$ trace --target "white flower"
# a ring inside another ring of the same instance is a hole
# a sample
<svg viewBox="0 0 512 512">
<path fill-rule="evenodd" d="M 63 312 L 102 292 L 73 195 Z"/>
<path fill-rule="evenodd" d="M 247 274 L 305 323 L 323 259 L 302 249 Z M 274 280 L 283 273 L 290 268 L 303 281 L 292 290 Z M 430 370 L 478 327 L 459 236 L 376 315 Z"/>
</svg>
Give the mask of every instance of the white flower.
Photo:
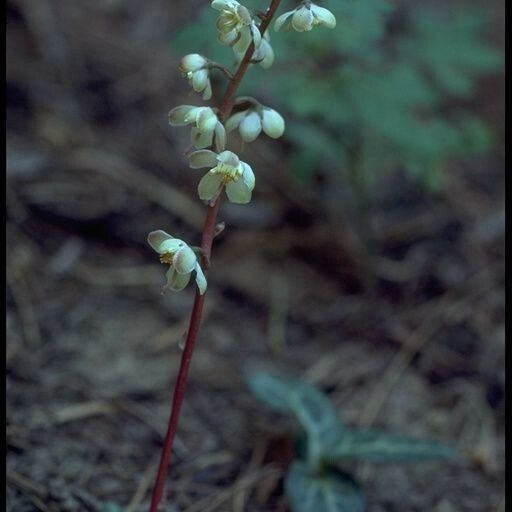
<svg viewBox="0 0 512 512">
<path fill-rule="evenodd" d="M 336 25 L 336 18 L 329 10 L 315 4 L 309 0 L 305 0 L 302 4 L 293 11 L 289 11 L 280 16 L 276 19 L 274 27 L 276 31 L 280 30 L 283 26 L 288 29 L 290 25 L 298 32 L 310 31 L 314 26 L 323 25 L 329 28 L 334 28 Z"/>
<path fill-rule="evenodd" d="M 211 107 L 199 107 L 187 105 L 183 105 L 174 108 L 169 113 L 169 123 L 173 126 L 184 126 L 190 124 L 194 124 L 191 131 L 191 140 L 193 145 L 198 148 L 203 148 L 210 147 L 213 143 L 216 150 L 220 151 L 224 150 L 226 142 L 226 135 L 224 127 Z"/>
<path fill-rule="evenodd" d="M 147 240 L 149 244 L 160 256 L 160 261 L 169 265 L 169 269 L 166 274 L 167 280 L 166 288 L 169 288 L 174 291 L 180 291 L 185 288 L 190 280 L 191 274 L 194 270 L 196 273 L 196 282 L 201 295 L 205 293 L 207 286 L 207 281 L 199 263 L 195 253 L 185 242 L 170 235 L 162 230 L 157 230 L 149 233 Z"/>
<path fill-rule="evenodd" d="M 262 131 L 272 138 L 279 138 L 284 132 L 285 126 L 285 122 L 282 116 L 276 111 L 270 108 L 262 106 L 255 106 L 255 107 L 233 114 L 226 122 L 226 131 L 229 132 L 237 128 L 242 138 L 246 142 L 251 142 L 255 140 Z"/>
<path fill-rule="evenodd" d="M 225 186 L 227 196 L 230 202 L 235 203 L 244 204 L 250 202 L 255 183 L 255 177 L 251 167 L 247 163 L 240 161 L 237 155 L 230 151 L 224 151 L 218 154 L 209 150 L 200 150 L 189 154 L 189 163 L 190 167 L 196 169 L 206 167 L 211 167 L 210 171 L 201 179 L 198 188 L 199 197 L 205 201 L 211 202 L 216 199 Z"/>
<path fill-rule="evenodd" d="M 267 31 L 265 32 L 260 45 L 257 49 L 253 55 L 252 60 L 260 64 L 264 69 L 268 69 L 272 66 L 275 57 L 273 49 L 270 43 L 270 38 Z"/>
<path fill-rule="evenodd" d="M 270 39 L 267 30 L 261 40 L 259 47 L 254 52 L 252 56 L 251 62 L 260 64 L 265 69 L 271 67 L 274 61 L 274 52 L 270 43 Z M 242 35 L 238 42 L 233 45 L 233 49 L 238 62 L 242 60 L 251 42 L 251 38 L 246 36 Z"/>
<path fill-rule="evenodd" d="M 188 80 L 195 92 L 203 92 L 203 99 L 208 101 L 212 96 L 212 91 L 208 66 L 208 60 L 200 54 L 189 54 L 182 58 L 180 65 L 180 69 L 183 74 Z"/>
<path fill-rule="evenodd" d="M 261 44 L 261 34 L 248 9 L 235 0 L 213 0 L 211 6 L 220 12 L 216 25 L 218 32 L 218 38 L 221 43 L 232 46 L 237 42 L 242 41 L 238 51 L 245 45 L 245 52 L 253 40 L 256 49 Z"/>
</svg>

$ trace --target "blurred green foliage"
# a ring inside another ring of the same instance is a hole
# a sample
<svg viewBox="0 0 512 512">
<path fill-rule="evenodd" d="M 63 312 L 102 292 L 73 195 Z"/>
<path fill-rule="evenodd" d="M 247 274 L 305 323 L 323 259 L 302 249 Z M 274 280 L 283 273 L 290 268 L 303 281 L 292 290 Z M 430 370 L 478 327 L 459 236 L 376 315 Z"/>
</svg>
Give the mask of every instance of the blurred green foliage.
<svg viewBox="0 0 512 512">
<path fill-rule="evenodd" d="M 449 158 L 475 154 L 486 150 L 491 144 L 491 133 L 487 126 L 462 105 L 474 94 L 477 81 L 484 74 L 496 71 L 502 67 L 502 55 L 486 41 L 485 32 L 489 25 L 486 14 L 468 7 L 433 10 L 421 4 L 401 4 L 387 0 L 321 0 L 320 4 L 335 13 L 339 25 L 333 30 L 320 28 L 307 33 L 269 31 L 277 59 L 270 73 L 254 65 L 240 92 L 253 95 L 287 114 L 287 129 L 285 135 L 292 144 L 290 163 L 296 175 L 306 180 L 321 166 L 343 172 L 357 195 L 363 194 L 376 177 L 389 170 L 400 168 L 427 187 L 436 188 L 441 184 L 443 166 Z M 179 53 L 198 52 L 225 64 L 234 61 L 231 50 L 216 43 L 215 12 L 206 5 L 196 21 L 173 36 L 172 48 Z M 249 7 L 262 9 L 262 1 L 246 1 Z M 283 2 L 283 11 L 295 4 Z"/>
<path fill-rule="evenodd" d="M 285 479 L 285 490 L 293 512 L 364 512 L 365 500 L 362 489 L 352 476 L 340 468 L 339 464 L 347 460 L 359 459 L 382 463 L 412 462 L 453 457 L 454 448 L 432 441 L 398 436 L 375 430 L 347 428 L 333 405 L 325 394 L 305 381 L 263 372 L 252 372 L 248 378 L 248 386 L 255 397 L 277 412 L 293 417 L 300 428 L 297 438 L 297 459 L 293 462 Z"/>
</svg>

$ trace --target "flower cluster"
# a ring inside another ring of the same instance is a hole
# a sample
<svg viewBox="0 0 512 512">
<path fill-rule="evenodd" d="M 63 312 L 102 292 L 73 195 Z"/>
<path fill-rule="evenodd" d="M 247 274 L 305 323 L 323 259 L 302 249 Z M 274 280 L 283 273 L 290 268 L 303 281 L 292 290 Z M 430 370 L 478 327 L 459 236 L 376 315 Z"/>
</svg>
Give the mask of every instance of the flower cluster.
<svg viewBox="0 0 512 512">
<path fill-rule="evenodd" d="M 194 169 L 210 168 L 200 180 L 197 187 L 199 198 L 209 205 L 215 204 L 224 189 L 230 203 L 246 204 L 250 201 L 255 184 L 255 176 L 250 165 L 242 161 L 236 153 L 226 149 L 228 133 L 237 130 L 244 142 L 253 142 L 262 132 L 273 139 L 284 135 L 285 121 L 277 111 L 261 104 L 252 98 L 244 97 L 235 101 L 233 114 L 207 106 L 180 105 L 169 111 L 169 123 L 173 126 L 191 126 L 191 142 L 193 149 L 188 155 L 189 166 Z M 250 64 L 258 64 L 267 69 L 273 64 L 275 56 L 268 33 L 265 13 L 255 15 L 236 0 L 212 0 L 211 7 L 219 12 L 216 24 L 219 43 L 231 46 L 238 62 L 244 59 Z M 166 288 L 177 291 L 181 290 L 189 283 L 192 272 L 196 274 L 196 283 L 202 295 L 206 290 L 206 279 L 195 251 L 184 242 L 161 230 L 149 233 L 148 243 L 160 256 L 160 261 L 169 265 Z M 292 28 L 299 32 L 310 31 L 316 26 L 336 27 L 336 19 L 330 11 L 315 4 L 310 0 L 303 0 L 294 10 L 284 13 L 275 20 L 275 30 Z M 230 77 L 234 76 L 225 68 L 196 53 L 184 56 L 180 63 L 180 70 L 195 92 L 202 93 L 203 100 L 210 100 L 213 94 L 210 73 L 215 68 L 221 69 Z"/>
</svg>

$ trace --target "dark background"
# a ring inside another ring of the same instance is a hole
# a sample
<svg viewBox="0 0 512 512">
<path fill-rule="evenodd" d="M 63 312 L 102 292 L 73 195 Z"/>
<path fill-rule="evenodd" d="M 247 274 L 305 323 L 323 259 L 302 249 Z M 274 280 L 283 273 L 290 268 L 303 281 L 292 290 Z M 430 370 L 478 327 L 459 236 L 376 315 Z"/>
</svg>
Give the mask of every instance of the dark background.
<svg viewBox="0 0 512 512">
<path fill-rule="evenodd" d="M 222 205 L 220 215 L 227 229 L 215 242 L 208 297 L 171 468 L 169 511 L 285 511 L 281 479 L 289 459 L 289 446 L 282 440 L 291 425 L 255 401 L 245 387 L 244 370 L 254 364 L 306 378 L 328 392 L 347 423 L 437 439 L 456 445 L 459 455 L 454 461 L 402 467 L 352 466 L 368 491 L 369 511 L 503 512 L 504 424 L 504 175 L 502 133 L 503 76 L 498 72 L 481 80 L 471 104 L 496 133 L 493 149 L 480 156 L 449 161 L 446 183 L 433 194 L 399 173 L 385 176 L 371 197 L 370 231 L 363 242 L 357 235 L 357 218 L 338 201 L 325 201 L 321 166 L 309 185 L 295 179 L 287 159 L 293 149 L 286 135 L 278 141 L 262 138 L 242 151 L 258 177 L 253 201 L 247 206 Z M 194 288 L 159 296 L 165 270 L 145 242 L 148 231 L 161 228 L 196 245 L 205 210 L 194 193 L 199 174 L 185 165 L 186 130 L 169 128 L 166 113 L 175 105 L 196 101 L 176 68 L 181 57 L 170 42 L 175 31 L 192 20 L 206 2 L 91 0 L 86 2 L 10 0 L 7 6 L 7 511 L 145 511 L 165 425 Z M 489 2 L 494 44 L 502 44 L 503 3 Z"/>
</svg>

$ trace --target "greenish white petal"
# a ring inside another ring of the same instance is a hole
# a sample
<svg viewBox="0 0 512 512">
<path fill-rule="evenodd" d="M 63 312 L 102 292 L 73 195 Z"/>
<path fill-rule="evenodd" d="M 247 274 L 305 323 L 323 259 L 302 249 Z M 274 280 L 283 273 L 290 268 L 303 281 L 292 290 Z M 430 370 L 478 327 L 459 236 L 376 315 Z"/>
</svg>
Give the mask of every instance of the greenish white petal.
<svg viewBox="0 0 512 512">
<path fill-rule="evenodd" d="M 264 108 L 262 115 L 262 126 L 263 130 L 269 137 L 276 138 L 280 137 L 284 132 L 285 126 L 285 122 L 283 118 L 279 113 L 272 109 Z"/>
<path fill-rule="evenodd" d="M 232 115 L 228 119 L 225 124 L 225 128 L 228 133 L 237 128 L 247 113 L 246 111 L 242 111 Z"/>
<path fill-rule="evenodd" d="M 206 292 L 207 286 L 207 281 L 205 276 L 199 263 L 197 263 L 195 268 L 196 272 L 196 283 L 198 287 L 200 294 L 202 295 Z"/>
<path fill-rule="evenodd" d="M 209 172 L 201 179 L 198 185 L 198 193 L 200 198 L 205 201 L 209 201 L 215 197 L 218 193 L 222 185 L 222 177 L 216 174 Z"/>
<path fill-rule="evenodd" d="M 293 11 L 289 11 L 279 16 L 276 20 L 274 26 L 275 31 L 279 31 L 295 12 L 294 9 Z"/>
<path fill-rule="evenodd" d="M 166 274 L 167 280 L 167 284 L 170 289 L 174 291 L 181 291 L 186 287 L 190 280 L 191 275 L 190 273 L 186 274 L 180 274 L 175 271 L 173 267 L 170 267 Z"/>
<path fill-rule="evenodd" d="M 207 167 L 212 168 L 217 165 L 217 154 L 210 150 L 203 149 L 194 152 L 190 154 L 188 158 L 189 162 L 189 166 L 194 169 L 202 168 Z"/>
<path fill-rule="evenodd" d="M 209 73 L 207 69 L 201 69 L 194 72 L 192 76 L 192 86 L 195 92 L 199 92 L 203 91 L 207 85 L 209 78 Z"/>
<path fill-rule="evenodd" d="M 172 264 L 175 269 L 179 274 L 183 274 L 190 273 L 195 267 L 197 261 L 197 257 L 194 251 L 187 245 L 178 250 L 174 255 L 172 262 Z"/>
<path fill-rule="evenodd" d="M 226 187 L 226 193 L 230 202 L 240 204 L 245 204 L 250 202 L 252 193 L 251 191 L 243 180 L 240 179 L 235 181 L 227 183 L 225 189 Z"/>
<path fill-rule="evenodd" d="M 206 58 L 199 54 L 195 53 L 196 54 L 189 54 L 183 57 L 180 64 L 180 67 L 183 72 L 194 72 L 201 69 L 206 66 L 207 62 Z"/>
<path fill-rule="evenodd" d="M 240 165 L 240 161 L 238 157 L 234 152 L 228 150 L 224 151 L 223 151 L 217 155 L 217 161 L 224 164 L 235 168 L 239 166 Z"/>
<path fill-rule="evenodd" d="M 194 146 L 199 149 L 206 148 L 211 146 L 213 141 L 214 133 L 213 131 L 204 132 L 200 132 L 197 128 L 193 127 L 191 130 L 191 141 Z"/>
<path fill-rule="evenodd" d="M 336 24 L 336 19 L 333 13 L 327 9 L 314 4 L 311 5 L 311 10 L 316 19 L 316 24 L 321 24 L 329 28 L 335 28 Z"/>
<path fill-rule="evenodd" d="M 166 232 L 162 230 L 157 230 L 150 232 L 147 238 L 148 243 L 157 253 L 161 253 L 160 247 L 163 242 L 174 239 L 171 235 Z"/>
<path fill-rule="evenodd" d="M 242 179 L 245 184 L 250 191 L 254 190 L 255 182 L 255 176 L 253 171 L 250 165 L 244 162 L 241 162 L 243 169 Z"/>
<path fill-rule="evenodd" d="M 314 18 L 313 14 L 309 8 L 304 6 L 295 11 L 292 17 L 292 21 L 291 22 L 294 29 L 299 32 L 310 31 L 313 27 Z"/>
<path fill-rule="evenodd" d="M 163 241 L 160 245 L 159 251 L 156 251 L 162 254 L 171 253 L 171 254 L 183 248 L 188 247 L 186 243 L 182 240 L 175 238 L 171 238 L 173 239 L 168 239 Z"/>
<path fill-rule="evenodd" d="M 252 142 L 257 138 L 260 133 L 262 128 L 260 116 L 255 112 L 251 112 L 243 119 L 239 126 L 239 131 L 244 141 L 248 142 Z"/>
<path fill-rule="evenodd" d="M 192 110 L 198 108 L 193 106 L 187 105 L 182 105 L 184 106 L 179 106 L 172 109 L 169 113 L 169 123 L 174 126 L 183 126 L 189 123 L 191 121 L 186 120 Z"/>
<path fill-rule="evenodd" d="M 202 95 L 203 100 L 207 100 L 211 99 L 212 95 L 212 89 L 210 79 L 208 79 L 206 86 L 203 92 L 203 97 Z"/>
<path fill-rule="evenodd" d="M 220 11 L 225 10 L 231 10 L 235 11 L 238 7 L 240 5 L 238 1 L 234 0 L 213 0 L 211 4 L 211 7 L 215 9 Z"/>
<path fill-rule="evenodd" d="M 224 150 L 226 145 L 226 131 L 222 123 L 221 122 L 217 122 L 214 133 L 215 133 L 214 146 L 216 151 L 219 152 Z"/>
</svg>

